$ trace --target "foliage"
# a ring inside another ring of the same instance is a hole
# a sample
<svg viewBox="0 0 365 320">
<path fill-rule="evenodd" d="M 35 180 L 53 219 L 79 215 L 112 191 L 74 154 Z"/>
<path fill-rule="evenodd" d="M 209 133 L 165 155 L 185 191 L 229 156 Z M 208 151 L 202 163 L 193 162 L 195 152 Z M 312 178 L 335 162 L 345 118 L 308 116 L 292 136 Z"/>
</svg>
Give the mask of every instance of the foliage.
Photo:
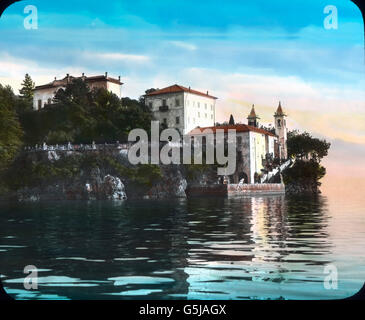
<svg viewBox="0 0 365 320">
<path fill-rule="evenodd" d="M 146 95 L 155 91 L 159 90 L 160 89 L 151 88 L 146 90 L 145 89 L 145 95 L 141 95 L 143 96 L 140 96 L 139 101 L 140 105 L 144 106 L 146 107 L 144 108 L 148 108 L 148 106 L 145 106 L 145 96 Z"/>
<path fill-rule="evenodd" d="M 321 140 L 317 138 L 313 138 L 308 132 L 300 133 L 296 130 L 295 130 L 288 133 L 287 145 L 288 151 L 288 156 L 290 157 L 294 156 L 298 159 L 303 159 L 307 158 L 312 159 L 315 161 L 320 162 L 322 158 L 328 155 L 328 151 L 331 144 L 325 140 Z"/>
<path fill-rule="evenodd" d="M 317 161 L 311 160 L 309 161 L 297 160 L 293 166 L 283 171 L 283 178 L 285 184 L 296 183 L 315 182 L 319 187 L 320 183 L 319 181 L 326 173 L 326 169 L 322 166 Z"/>
<path fill-rule="evenodd" d="M 19 91 L 20 94 L 22 98 L 31 102 L 33 97 L 33 89 L 35 88 L 35 84 L 29 74 L 27 73 L 25 76 L 25 78 L 22 83 L 22 87 Z"/>
<path fill-rule="evenodd" d="M 17 102 L 17 99 L 14 94 L 11 88 L 8 86 L 5 87 L 0 84 L 0 174 L 11 162 L 14 158 L 16 154 L 19 150 L 22 144 L 22 137 L 23 133 L 15 110 L 15 106 Z"/>
<path fill-rule="evenodd" d="M 90 90 L 86 83 L 81 79 L 76 79 L 68 84 L 65 89 L 59 89 L 56 94 L 53 103 L 38 111 L 28 111 L 20 114 L 21 123 L 25 131 L 25 143 L 29 145 L 41 144 L 45 141 L 47 144 L 76 143 L 90 143 L 94 141 L 98 143 L 122 141 L 126 141 L 130 130 L 136 128 L 140 128 L 150 131 L 151 114 L 137 101 L 128 98 L 120 99 L 115 95 L 105 89 L 98 89 Z"/>
<path fill-rule="evenodd" d="M 153 182 L 154 182 L 162 177 L 162 174 L 159 166 L 155 165 L 146 164 L 142 164 L 132 167 L 127 167 L 121 164 L 117 161 L 110 157 L 104 158 L 108 163 L 116 172 L 120 177 L 126 177 L 129 181 L 138 185 L 148 186 L 152 186 Z"/>
<path fill-rule="evenodd" d="M 37 187 L 64 180 L 68 180 L 78 178 L 84 174 L 90 176 L 92 170 L 98 168 L 111 174 L 119 176 L 122 179 L 140 186 L 151 186 L 153 182 L 161 178 L 162 174 L 158 165 L 141 165 L 129 167 L 123 165 L 111 156 L 95 154 L 77 154 L 72 156 L 62 156 L 58 161 L 49 161 L 41 157 L 33 159 L 26 155 L 22 155 L 17 158 L 7 172 L 4 178 L 10 189 L 17 190 L 24 187 Z"/>
<path fill-rule="evenodd" d="M 235 123 L 234 119 L 232 114 L 231 113 L 229 121 L 229 125 L 234 125 Z"/>
<path fill-rule="evenodd" d="M 202 176 L 204 175 L 211 176 L 216 176 L 217 169 L 217 165 L 209 165 L 202 163 L 204 164 L 188 164 L 184 165 L 185 170 L 185 174 L 188 181 L 200 181 Z"/>
</svg>

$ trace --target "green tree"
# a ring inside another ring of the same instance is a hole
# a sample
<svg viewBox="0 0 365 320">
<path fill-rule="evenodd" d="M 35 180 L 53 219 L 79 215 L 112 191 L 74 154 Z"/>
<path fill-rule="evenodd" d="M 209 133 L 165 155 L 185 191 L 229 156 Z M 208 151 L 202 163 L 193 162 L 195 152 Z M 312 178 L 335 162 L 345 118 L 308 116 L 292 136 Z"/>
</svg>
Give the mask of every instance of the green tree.
<svg viewBox="0 0 365 320">
<path fill-rule="evenodd" d="M 325 167 L 321 166 L 320 163 L 313 160 L 308 161 L 298 160 L 293 166 L 287 169 L 283 173 L 284 184 L 299 183 L 305 184 L 310 183 L 315 183 L 318 187 L 322 184 L 318 181 L 325 176 L 326 172 Z"/>
<path fill-rule="evenodd" d="M 19 91 L 20 94 L 23 99 L 30 100 L 30 102 L 33 98 L 33 91 L 35 87 L 35 84 L 29 74 L 27 73 L 25 76 L 25 78 L 22 83 L 22 87 Z"/>
<path fill-rule="evenodd" d="M 22 135 L 23 133 L 15 110 L 16 98 L 10 86 L 5 86 L 5 87 L 0 84 L 0 175 L 5 168 L 11 163 L 22 144 Z"/>
<path fill-rule="evenodd" d="M 87 84 L 81 79 L 75 79 L 63 89 L 58 90 L 55 96 L 53 104 L 45 107 L 38 111 L 31 111 L 21 115 L 21 123 L 25 130 L 26 143 L 31 145 L 38 144 L 45 142 L 49 144 L 58 144 L 70 142 L 77 143 L 90 143 L 94 141 L 98 143 L 122 141 L 126 141 L 130 130 L 136 128 L 140 128 L 150 131 L 151 112 L 142 107 L 139 101 L 128 98 L 119 99 L 116 95 L 102 88 L 90 90 Z"/>
<path fill-rule="evenodd" d="M 235 123 L 234 119 L 232 114 L 231 113 L 229 121 L 229 125 L 234 125 Z"/>
<path fill-rule="evenodd" d="M 321 140 L 317 138 L 313 138 L 308 132 L 300 133 L 296 130 L 295 130 L 288 133 L 287 145 L 288 151 L 288 155 L 296 157 L 298 159 L 305 159 L 307 158 L 312 159 L 317 162 L 320 162 L 322 158 L 328 155 L 328 151 L 331 144 L 325 140 Z"/>
</svg>

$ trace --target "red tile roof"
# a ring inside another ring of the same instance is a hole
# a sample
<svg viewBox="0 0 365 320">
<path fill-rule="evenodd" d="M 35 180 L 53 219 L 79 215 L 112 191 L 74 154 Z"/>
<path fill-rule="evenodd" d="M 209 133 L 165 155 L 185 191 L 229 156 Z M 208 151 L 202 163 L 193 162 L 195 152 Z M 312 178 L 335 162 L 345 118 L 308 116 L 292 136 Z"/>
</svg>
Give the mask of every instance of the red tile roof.
<svg viewBox="0 0 365 320">
<path fill-rule="evenodd" d="M 212 96 L 207 93 L 200 92 L 192 89 L 191 88 L 187 88 L 183 86 L 175 84 L 175 85 L 170 86 L 165 88 L 154 91 L 147 94 L 146 95 L 146 96 L 150 96 L 163 94 L 181 92 L 186 92 L 194 94 L 203 96 L 214 99 L 219 99 L 216 97 Z"/>
<path fill-rule="evenodd" d="M 197 135 L 204 134 L 203 131 L 207 129 L 211 129 L 215 134 L 217 129 L 223 130 L 221 129 L 223 129 L 226 134 L 231 128 L 231 130 L 235 129 L 236 133 L 241 132 L 247 132 L 251 131 L 259 133 L 276 137 L 276 135 L 266 130 L 244 124 L 238 124 L 234 125 L 225 125 L 209 127 L 198 127 L 192 130 L 187 134 L 192 135 Z"/>
<path fill-rule="evenodd" d="M 34 90 L 50 88 L 62 86 L 66 86 L 68 82 L 67 80 L 68 78 L 70 82 L 71 81 L 75 79 L 82 79 L 83 77 L 79 77 L 67 76 L 64 78 L 59 80 L 55 80 L 51 82 L 44 85 L 40 85 L 35 87 Z M 88 83 L 89 82 L 93 82 L 106 81 L 114 83 L 121 85 L 124 84 L 118 79 L 113 78 L 103 75 L 98 75 L 100 76 L 96 76 L 84 77 L 85 81 Z"/>
</svg>

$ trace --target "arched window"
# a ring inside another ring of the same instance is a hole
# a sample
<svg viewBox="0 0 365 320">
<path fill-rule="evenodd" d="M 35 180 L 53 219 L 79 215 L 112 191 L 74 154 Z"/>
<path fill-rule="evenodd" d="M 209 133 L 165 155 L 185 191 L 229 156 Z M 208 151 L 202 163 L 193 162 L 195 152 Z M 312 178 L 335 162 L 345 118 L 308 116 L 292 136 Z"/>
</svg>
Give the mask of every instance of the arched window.
<svg viewBox="0 0 365 320">
<path fill-rule="evenodd" d="M 277 122 L 278 123 L 278 127 L 281 127 L 281 120 L 279 118 Z"/>
</svg>

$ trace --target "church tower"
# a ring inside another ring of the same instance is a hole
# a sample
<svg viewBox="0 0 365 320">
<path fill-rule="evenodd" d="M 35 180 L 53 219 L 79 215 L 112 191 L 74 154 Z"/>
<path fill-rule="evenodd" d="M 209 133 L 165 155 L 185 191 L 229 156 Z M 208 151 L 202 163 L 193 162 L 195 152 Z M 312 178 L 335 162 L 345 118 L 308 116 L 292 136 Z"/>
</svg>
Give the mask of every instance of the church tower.
<svg viewBox="0 0 365 320">
<path fill-rule="evenodd" d="M 279 137 L 280 149 L 280 155 L 281 159 L 285 159 L 288 157 L 287 150 L 287 132 L 286 121 L 285 119 L 286 115 L 283 111 L 281 106 L 281 102 L 279 102 L 279 105 L 274 115 L 275 121 L 275 134 Z"/>
<path fill-rule="evenodd" d="M 254 105 L 252 105 L 252 108 L 250 113 L 247 118 L 248 120 L 248 125 L 251 126 L 258 127 L 258 119 L 261 119 L 256 115 Z"/>
</svg>

